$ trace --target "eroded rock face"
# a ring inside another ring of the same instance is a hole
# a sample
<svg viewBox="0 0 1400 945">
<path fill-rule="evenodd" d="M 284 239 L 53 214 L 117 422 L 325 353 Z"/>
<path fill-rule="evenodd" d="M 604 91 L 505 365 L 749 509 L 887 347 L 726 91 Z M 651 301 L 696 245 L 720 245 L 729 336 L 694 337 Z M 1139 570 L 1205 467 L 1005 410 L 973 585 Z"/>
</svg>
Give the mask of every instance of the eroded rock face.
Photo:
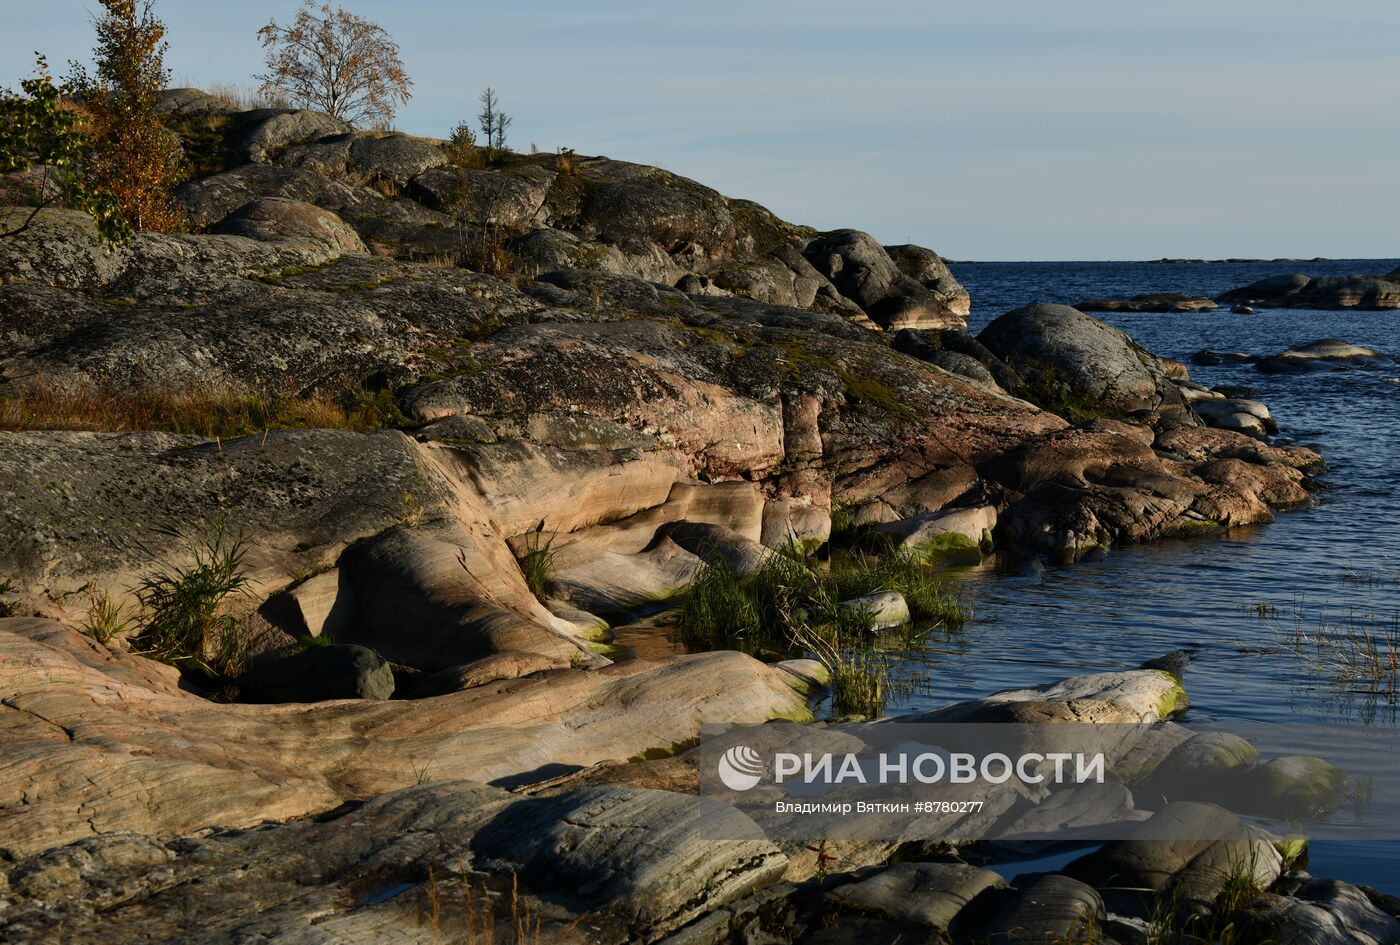
<svg viewBox="0 0 1400 945">
<path fill-rule="evenodd" d="M 1158 434 L 1145 427 L 1099 420 L 1087 428 L 1056 431 L 981 466 L 980 473 L 1012 490 L 1010 501 L 999 522 L 1003 536 L 1024 547 L 1036 548 L 1057 559 L 1075 559 L 1090 549 L 1121 541 L 1140 541 L 1156 536 L 1222 528 L 1232 524 L 1271 520 L 1273 508 L 1292 507 L 1308 503 L 1307 474 L 1321 469 L 1321 459 L 1308 449 L 1257 444 L 1239 433 L 1175 425 Z"/>
<path fill-rule="evenodd" d="M 76 633 L 43 620 L 0 619 L 0 675 L 7 694 L 1 712 L 0 835 L 16 854 L 41 850 L 98 832 L 128 830 L 168 837 L 212 824 L 242 825 L 329 810 L 342 801 L 411 786 L 428 771 L 434 780 L 468 776 L 481 781 L 538 779 L 609 758 L 627 757 L 689 741 L 708 723 L 761 722 L 774 715 L 801 716 L 806 699 L 789 685 L 786 674 L 738 653 L 714 653 L 595 670 L 565 669 L 494 683 L 428 700 L 376 702 L 355 700 L 303 705 L 218 705 L 178 688 L 175 670 L 139 657 L 109 651 Z"/>
<path fill-rule="evenodd" d="M 301 941 L 299 929 L 340 942 L 429 941 L 466 928 L 469 897 L 476 935 L 485 912 L 497 911 L 499 927 L 511 927 L 512 874 L 518 883 L 514 909 L 528 911 L 532 937 L 538 920 L 542 942 L 649 941 L 776 880 L 786 860 L 750 821 L 724 804 L 664 792 L 617 787 L 585 787 L 547 798 L 520 797 L 480 784 L 457 780 L 391 793 L 340 817 L 178 841 L 171 850 L 130 835 L 111 834 L 26 861 L 16 868 L 18 903 L 0 918 L 8 942 L 40 942 L 52 935 L 171 941 L 189 937 L 228 944 L 254 935 Z M 589 933 L 578 930 L 575 915 L 589 913 Z M 483 889 L 501 904 L 493 910 Z"/>
</svg>

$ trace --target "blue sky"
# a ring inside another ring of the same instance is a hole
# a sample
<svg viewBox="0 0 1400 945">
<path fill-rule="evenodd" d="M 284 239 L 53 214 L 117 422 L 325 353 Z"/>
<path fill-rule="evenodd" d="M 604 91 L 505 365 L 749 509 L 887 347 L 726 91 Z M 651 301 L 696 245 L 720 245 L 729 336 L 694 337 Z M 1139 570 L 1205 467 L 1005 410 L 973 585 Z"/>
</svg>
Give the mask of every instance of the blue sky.
<svg viewBox="0 0 1400 945">
<path fill-rule="evenodd" d="M 497 3 L 354 0 L 346 6 L 391 31 L 418 88 L 396 123 L 404 131 L 441 136 L 460 117 L 473 115 L 480 88 L 492 84 L 515 121 L 511 143 L 658 164 L 817 228 L 858 227 L 886 242 L 915 241 L 961 259 L 1064 259 L 1256 256 L 1390 257 L 1400 251 L 1400 5 L 1392 0 L 864 0 L 697 0 L 681 5 L 647 0 L 513 0 Z M 294 0 L 156 0 L 170 31 L 169 66 L 181 82 L 250 84 L 262 61 L 255 30 L 271 16 L 288 17 Z M 0 42 L 0 84 L 15 84 L 39 49 L 55 64 L 89 55 L 94 0 L 51 0 L 10 16 Z"/>
</svg>

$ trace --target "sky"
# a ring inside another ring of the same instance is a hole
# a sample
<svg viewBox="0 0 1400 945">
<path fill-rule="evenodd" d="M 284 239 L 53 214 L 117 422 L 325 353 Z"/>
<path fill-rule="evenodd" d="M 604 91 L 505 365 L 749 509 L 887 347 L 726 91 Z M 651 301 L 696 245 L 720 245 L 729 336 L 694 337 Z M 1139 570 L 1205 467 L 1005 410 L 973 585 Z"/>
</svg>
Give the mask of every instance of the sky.
<svg viewBox="0 0 1400 945">
<path fill-rule="evenodd" d="M 492 85 L 514 121 L 510 144 L 656 164 L 815 228 L 862 228 L 886 243 L 917 242 L 954 259 L 1007 260 L 1293 257 L 1372 258 L 1400 255 L 1400 4 L 1392 0 L 702 0 L 515 0 L 493 3 L 416 0 L 350 0 L 346 8 L 383 25 L 398 43 L 416 92 L 394 122 L 403 131 L 441 137 L 461 118 L 475 116 L 480 89 Z M 296 0 L 154 0 L 169 29 L 168 63 L 177 84 L 253 84 L 263 56 L 255 31 L 270 18 L 290 19 Z M 2 0 L 15 8 L 0 39 L 0 86 L 15 86 L 40 50 L 55 64 L 90 56 L 92 0 L 50 0 L 38 5 Z"/>
</svg>

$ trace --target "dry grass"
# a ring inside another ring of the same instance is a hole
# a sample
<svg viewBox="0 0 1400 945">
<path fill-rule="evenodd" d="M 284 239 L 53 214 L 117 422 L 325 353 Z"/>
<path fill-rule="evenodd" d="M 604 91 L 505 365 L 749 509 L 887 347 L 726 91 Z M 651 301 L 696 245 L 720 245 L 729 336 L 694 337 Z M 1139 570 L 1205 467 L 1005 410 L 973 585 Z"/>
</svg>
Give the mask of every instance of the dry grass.
<svg viewBox="0 0 1400 945">
<path fill-rule="evenodd" d="M 125 386 L 104 383 L 52 384 L 41 379 L 7 394 L 0 394 L 0 431 L 57 430 L 108 432 L 161 431 L 223 439 L 281 429 L 312 428 L 370 430 L 403 422 L 387 395 L 372 396 L 362 391 L 336 396 L 324 392 L 304 396 L 274 396 L 233 385 L 191 383 L 181 386 L 159 386 L 152 384 Z"/>
<path fill-rule="evenodd" d="M 231 108 L 242 111 L 261 108 L 288 108 L 292 105 L 286 97 L 278 95 L 268 95 L 260 88 L 245 86 L 233 83 L 212 83 L 204 90 L 210 95 L 221 100 Z M 190 87 L 197 87 L 192 83 L 186 83 Z"/>
<path fill-rule="evenodd" d="M 430 866 L 424 891 L 426 914 L 419 920 L 431 930 L 434 942 L 451 942 L 466 945 L 543 945 L 541 917 L 532 913 L 528 901 L 521 892 L 517 875 L 512 872 L 509 892 L 493 892 L 482 875 L 479 889 L 475 889 L 463 863 L 460 879 L 462 897 L 460 905 L 455 903 L 440 890 L 433 870 Z M 509 925 L 498 930 L 496 913 L 500 911 L 504 920 L 507 906 L 509 910 Z M 562 932 L 571 932 L 588 917 L 584 913 Z"/>
<path fill-rule="evenodd" d="M 1400 693 L 1400 617 L 1364 612 L 1355 612 L 1339 618 L 1322 615 L 1311 621 L 1295 609 L 1291 625 L 1274 625 L 1274 632 L 1281 647 L 1293 655 L 1312 676 L 1328 681 L 1340 689 L 1394 701 Z"/>
</svg>

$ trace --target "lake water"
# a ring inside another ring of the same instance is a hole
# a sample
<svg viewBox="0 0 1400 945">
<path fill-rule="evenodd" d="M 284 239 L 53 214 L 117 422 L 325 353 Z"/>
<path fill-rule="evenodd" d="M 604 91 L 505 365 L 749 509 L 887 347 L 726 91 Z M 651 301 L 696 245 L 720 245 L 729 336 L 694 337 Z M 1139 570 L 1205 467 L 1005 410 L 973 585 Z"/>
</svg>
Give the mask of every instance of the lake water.
<svg viewBox="0 0 1400 945">
<path fill-rule="evenodd" d="M 901 708 L 909 710 L 977 696 L 992 690 L 1055 680 L 1071 673 L 1127 667 L 1180 647 L 1195 651 L 1184 678 L 1193 703 L 1188 720 L 1398 726 L 1396 701 L 1369 686 L 1340 684 L 1279 645 L 1279 635 L 1347 618 L 1384 629 L 1400 615 L 1400 367 L 1291 375 L 1262 374 L 1246 363 L 1190 368 L 1194 381 L 1248 387 L 1272 409 L 1283 441 L 1314 446 L 1330 466 L 1315 508 L 1280 515 L 1274 524 L 1234 530 L 1225 535 L 1115 549 L 1106 559 L 1043 572 L 1039 579 L 999 573 L 995 560 L 962 573 L 975 610 L 969 625 L 917 659 L 933 661 L 926 689 Z M 1169 291 L 1211 296 L 1271 275 L 1302 271 L 1313 276 L 1392 271 L 1400 260 L 1373 260 L 1299 264 L 979 263 L 951 267 L 973 296 L 973 332 L 1006 310 L 1035 301 L 1062 302 Z M 1400 312 L 1333 312 L 1261 309 L 1253 316 L 1222 309 L 1194 314 L 1098 313 L 1159 355 L 1184 360 L 1200 349 L 1269 354 L 1325 337 L 1340 338 L 1390 354 L 1400 354 Z M 1314 874 L 1360 882 L 1400 895 L 1400 842 L 1355 840 L 1314 843 L 1310 867 Z"/>
<path fill-rule="evenodd" d="M 932 653 L 938 664 L 926 693 L 914 698 L 909 709 L 974 697 L 993 689 L 1050 681 L 1074 672 L 1125 667 L 1182 647 L 1196 653 L 1186 677 L 1195 719 L 1303 722 L 1360 719 L 1395 725 L 1396 705 L 1321 683 L 1292 655 L 1278 651 L 1278 632 L 1294 630 L 1293 612 L 1302 612 L 1308 630 L 1320 619 L 1371 613 L 1381 622 L 1400 613 L 1400 366 L 1292 375 L 1263 374 L 1247 363 L 1190 368 L 1194 381 L 1251 388 L 1269 407 L 1280 427 L 1279 441 L 1314 446 L 1330 466 L 1315 508 L 1280 515 L 1274 524 L 1233 530 L 1225 535 L 1118 548 L 1103 560 L 1047 570 L 1037 578 L 1000 574 L 997 560 L 962 573 L 975 611 L 966 628 Z M 1397 260 L 1299 264 L 979 263 L 952 266 L 974 298 L 969 328 L 975 333 L 1002 312 L 1035 301 L 1061 302 L 1169 291 L 1211 296 L 1271 275 L 1296 271 L 1317 275 L 1391 271 Z M 1400 353 L 1400 312 L 1331 312 L 1261 309 L 1256 315 L 1237 315 L 1224 308 L 1193 314 L 1096 313 L 1159 355 L 1185 361 L 1198 349 L 1273 354 L 1323 337 L 1341 338 L 1388 353 Z"/>
</svg>

